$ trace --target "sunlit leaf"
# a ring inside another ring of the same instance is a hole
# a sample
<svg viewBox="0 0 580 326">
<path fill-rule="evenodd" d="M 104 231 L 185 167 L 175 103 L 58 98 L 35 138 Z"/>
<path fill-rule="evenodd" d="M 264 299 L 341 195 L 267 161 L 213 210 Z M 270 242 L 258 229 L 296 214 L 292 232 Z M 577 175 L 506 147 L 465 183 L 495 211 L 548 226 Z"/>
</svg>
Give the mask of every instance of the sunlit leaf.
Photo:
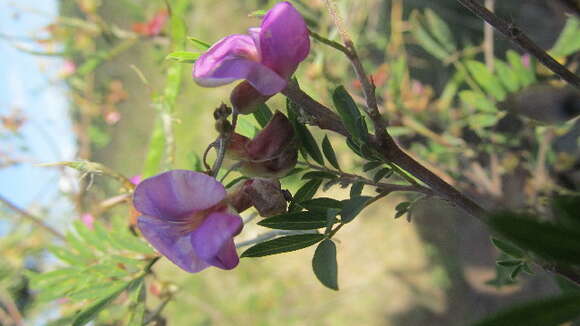
<svg viewBox="0 0 580 326">
<path fill-rule="evenodd" d="M 337 87 L 336 87 L 332 94 L 333 103 L 343 122 L 349 134 L 357 140 L 362 142 L 367 138 L 368 131 L 365 123 L 360 123 L 364 121 L 358 107 L 350 95 L 342 85 Z"/>
<path fill-rule="evenodd" d="M 502 100 L 505 99 L 506 93 L 502 86 L 502 85 L 488 69 L 485 64 L 478 61 L 469 60 L 465 63 L 470 73 L 480 86 L 487 92 L 498 100 Z"/>
</svg>

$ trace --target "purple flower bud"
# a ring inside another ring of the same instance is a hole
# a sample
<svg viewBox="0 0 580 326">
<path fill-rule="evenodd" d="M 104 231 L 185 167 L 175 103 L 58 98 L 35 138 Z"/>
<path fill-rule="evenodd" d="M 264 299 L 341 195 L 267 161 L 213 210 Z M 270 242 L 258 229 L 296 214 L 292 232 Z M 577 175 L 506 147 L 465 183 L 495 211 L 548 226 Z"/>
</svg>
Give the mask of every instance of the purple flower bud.
<svg viewBox="0 0 580 326">
<path fill-rule="evenodd" d="M 249 29 L 249 35 L 236 34 L 225 37 L 216 43 L 196 61 L 193 71 L 193 78 L 200 86 L 213 87 L 227 84 L 237 80 L 244 79 L 263 96 L 271 96 L 285 88 L 289 77 L 293 74 L 299 63 L 307 57 L 310 49 L 310 41 L 307 27 L 300 13 L 288 2 L 281 2 L 274 6 L 265 16 L 260 27 Z"/>
<path fill-rule="evenodd" d="M 133 199 L 135 208 L 142 214 L 138 217 L 137 225 L 143 235 L 151 244 L 158 251 L 178 266 L 186 271 L 193 273 L 198 272 L 210 266 L 215 266 L 222 269 L 231 269 L 237 266 L 239 260 L 232 237 L 240 233 L 243 226 L 241 218 L 228 212 L 228 208 L 224 201 L 226 194 L 225 188 L 214 178 L 201 173 L 183 170 L 172 170 L 144 180 L 136 188 Z"/>
<path fill-rule="evenodd" d="M 228 203 L 240 213 L 251 207 L 255 207 L 261 216 L 266 217 L 282 214 L 286 211 L 287 203 L 279 181 L 275 179 L 254 178 L 245 181 L 237 185 L 228 192 Z"/>
<path fill-rule="evenodd" d="M 241 162 L 241 169 L 243 173 L 249 176 L 257 177 L 274 178 L 281 177 L 294 167 L 297 161 L 297 147 L 294 141 L 294 131 L 292 125 L 285 115 L 277 111 L 268 124 L 251 140 L 238 134 L 233 134 L 229 144 L 227 153 L 228 157 Z"/>
</svg>

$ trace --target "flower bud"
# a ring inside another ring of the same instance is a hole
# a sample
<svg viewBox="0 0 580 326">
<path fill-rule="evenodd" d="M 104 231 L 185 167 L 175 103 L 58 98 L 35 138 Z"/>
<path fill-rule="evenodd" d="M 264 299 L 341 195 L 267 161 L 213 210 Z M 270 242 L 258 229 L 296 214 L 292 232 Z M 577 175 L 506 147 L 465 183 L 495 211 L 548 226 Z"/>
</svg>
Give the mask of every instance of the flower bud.
<svg viewBox="0 0 580 326">
<path fill-rule="evenodd" d="M 249 176 L 274 178 L 272 177 L 281 177 L 294 167 L 297 161 L 297 147 L 294 141 L 294 131 L 290 122 L 283 113 L 276 112 L 268 124 L 251 140 L 243 136 L 236 134 L 232 135 L 227 153 L 228 157 L 240 161 L 240 167 L 243 173 Z"/>
<path fill-rule="evenodd" d="M 239 113 L 244 114 L 250 114 L 256 111 L 259 105 L 264 103 L 272 96 L 264 96 L 254 88 L 251 84 L 246 81 L 243 81 L 235 87 L 232 91 L 230 96 L 230 100 L 233 106 L 237 109 Z"/>
<path fill-rule="evenodd" d="M 268 217 L 284 213 L 286 211 L 287 203 L 279 181 L 275 179 L 254 178 L 245 181 L 239 184 L 230 191 L 227 198 L 228 202 L 236 211 L 240 213 L 253 206 L 257 209 L 258 213 L 263 217 Z"/>
</svg>

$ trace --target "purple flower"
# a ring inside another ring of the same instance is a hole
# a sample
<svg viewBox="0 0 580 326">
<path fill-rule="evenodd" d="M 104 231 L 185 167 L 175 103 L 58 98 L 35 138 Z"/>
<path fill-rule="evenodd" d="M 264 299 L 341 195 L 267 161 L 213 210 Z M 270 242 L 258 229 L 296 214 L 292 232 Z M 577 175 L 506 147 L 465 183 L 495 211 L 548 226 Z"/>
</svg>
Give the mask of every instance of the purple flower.
<svg viewBox="0 0 580 326">
<path fill-rule="evenodd" d="M 227 84 L 240 79 L 246 80 L 261 94 L 267 96 L 275 94 L 285 88 L 289 77 L 293 74 L 299 63 L 307 57 L 310 47 L 308 29 L 300 13 L 288 2 L 281 2 L 268 11 L 259 28 L 249 28 L 248 35 L 236 34 L 225 37 L 216 43 L 196 61 L 193 72 L 193 77 L 200 86 L 213 87 Z"/>
<path fill-rule="evenodd" d="M 239 260 L 233 239 L 241 230 L 243 226 L 241 218 L 228 212 L 228 207 L 225 203 L 226 191 L 222 184 L 212 177 L 201 173 L 183 170 L 172 170 L 144 180 L 136 188 L 133 199 L 135 208 L 142 214 L 138 217 L 137 225 L 146 239 L 162 254 L 185 271 L 193 273 L 201 271 L 210 265 L 229 270 L 237 266 Z"/>
</svg>

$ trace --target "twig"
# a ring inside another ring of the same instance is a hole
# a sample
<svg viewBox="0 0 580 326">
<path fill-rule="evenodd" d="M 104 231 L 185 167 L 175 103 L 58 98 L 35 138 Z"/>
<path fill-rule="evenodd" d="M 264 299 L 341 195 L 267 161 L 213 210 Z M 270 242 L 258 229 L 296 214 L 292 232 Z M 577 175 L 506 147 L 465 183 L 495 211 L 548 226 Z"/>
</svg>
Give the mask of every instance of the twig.
<svg viewBox="0 0 580 326">
<path fill-rule="evenodd" d="M 252 245 L 280 236 L 294 235 L 307 234 L 315 234 L 318 232 L 314 230 L 302 230 L 292 231 L 280 230 L 271 231 L 260 235 L 252 239 L 236 243 L 236 248 L 239 248 Z"/>
<path fill-rule="evenodd" d="M 484 23 L 484 40 L 483 44 L 484 52 L 484 56 L 486 65 L 490 71 L 494 71 L 494 39 L 493 26 L 487 23 Z M 485 6 L 489 11 L 493 13 L 495 5 L 495 0 L 485 0 Z"/>
<path fill-rule="evenodd" d="M 509 23 L 484 7 L 477 0 L 456 0 L 462 5 L 476 15 L 491 25 L 515 44 L 535 57 L 550 70 L 575 87 L 580 88 L 580 78 L 558 62 L 545 51 L 536 44 L 516 26 L 512 23 Z"/>
<path fill-rule="evenodd" d="M 483 221 L 486 219 L 485 211 L 478 205 L 418 162 L 406 153 L 396 144 L 394 140 L 389 134 L 385 132 L 386 136 L 380 143 L 379 140 L 372 141 L 372 144 L 379 149 L 384 159 L 397 165 L 405 170 L 430 187 L 435 194 L 453 203 L 471 215 Z M 348 134 L 339 117 L 328 108 L 313 99 L 301 90 L 294 84 L 290 84 L 282 93 L 301 106 L 306 113 L 312 116 L 314 123 L 322 129 L 334 131 L 342 135 L 347 136 Z"/>
<path fill-rule="evenodd" d="M 315 125 L 322 129 L 333 131 L 346 137 L 348 137 L 348 133 L 340 118 L 331 110 L 318 102 L 302 91 L 296 83 L 290 82 L 286 88 L 281 92 L 286 96 L 299 105 L 304 108 L 306 113 L 311 117 Z"/>
<path fill-rule="evenodd" d="M 14 323 L 15 326 L 20 326 L 24 325 L 23 323 L 23 319 L 22 315 L 12 297 L 8 294 L 0 294 L 0 300 L 5 307 L 10 317 Z"/>
<path fill-rule="evenodd" d="M 386 131 L 387 122 L 380 113 L 375 94 L 375 86 L 371 79 L 369 79 L 364 69 L 352 40 L 348 34 L 342 20 L 337 11 L 335 0 L 326 0 L 326 5 L 331 16 L 332 16 L 342 38 L 345 46 L 348 50 L 347 56 L 351 62 L 358 78 L 360 80 L 367 105 L 367 113 L 371 119 L 375 127 L 375 135 L 377 139 L 381 139 L 389 137 Z"/>
<path fill-rule="evenodd" d="M 50 233 L 61 240 L 65 240 L 65 236 L 55 229 L 48 225 L 43 222 L 43 220 L 20 208 L 7 199 L 0 195 L 0 202 L 2 203 L 12 210 L 17 213 L 24 218 L 27 219 L 38 226 Z"/>
<path fill-rule="evenodd" d="M 413 180 L 411 185 L 389 184 L 391 183 L 375 182 L 362 176 L 348 173 L 342 171 L 334 170 L 306 162 L 299 161 L 298 164 L 306 166 L 316 170 L 327 172 L 338 175 L 341 179 L 349 182 L 350 183 L 360 182 L 364 184 L 369 185 L 376 187 L 384 194 L 388 194 L 392 192 L 399 191 L 417 192 L 425 194 L 430 196 L 434 195 L 433 191 L 426 187 L 420 185 Z"/>
</svg>

